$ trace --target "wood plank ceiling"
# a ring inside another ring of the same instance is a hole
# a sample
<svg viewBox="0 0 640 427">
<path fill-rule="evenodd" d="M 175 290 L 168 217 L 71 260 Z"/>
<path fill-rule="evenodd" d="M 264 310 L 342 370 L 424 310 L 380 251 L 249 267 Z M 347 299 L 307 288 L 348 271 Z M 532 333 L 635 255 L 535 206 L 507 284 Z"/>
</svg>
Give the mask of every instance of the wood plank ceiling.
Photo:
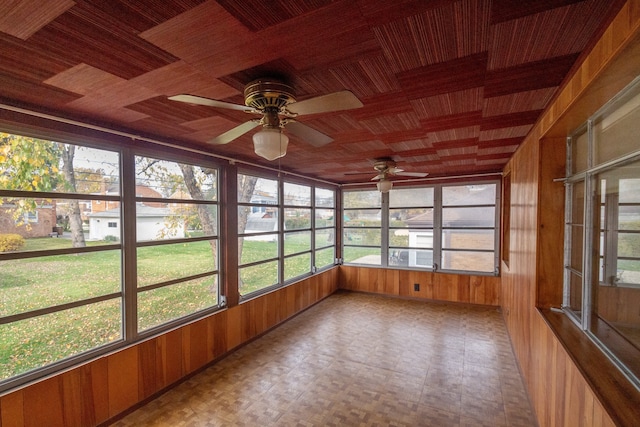
<svg viewBox="0 0 640 427">
<path fill-rule="evenodd" d="M 332 137 L 335 141 L 318 149 L 292 135 L 287 155 L 279 163 L 283 169 L 340 183 L 367 181 L 368 175 L 345 175 L 345 171 L 374 174 L 371 159 L 389 155 L 405 170 L 439 176 L 499 172 L 545 108 L 583 51 L 588 49 L 623 3 L 616 0 L 555 0 L 533 1 L 489 0 L 341 0 L 216 0 L 49 0 L 45 5 L 39 0 L 0 0 L 0 102 L 10 104 L 198 147 L 228 157 L 274 166 L 254 154 L 250 133 L 226 145 L 213 146 L 206 142 L 249 118 L 245 113 L 169 101 L 168 96 L 185 93 L 241 104 L 244 85 L 257 77 L 276 76 L 287 80 L 295 89 L 299 100 L 348 88 L 365 104 L 361 109 L 299 117 L 300 121 Z"/>
</svg>

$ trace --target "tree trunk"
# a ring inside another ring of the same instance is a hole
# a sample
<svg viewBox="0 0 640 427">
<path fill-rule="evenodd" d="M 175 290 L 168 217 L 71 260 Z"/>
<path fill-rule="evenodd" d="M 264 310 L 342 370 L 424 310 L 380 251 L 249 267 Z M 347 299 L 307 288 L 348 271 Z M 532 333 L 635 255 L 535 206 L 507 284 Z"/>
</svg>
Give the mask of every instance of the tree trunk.
<svg viewBox="0 0 640 427">
<path fill-rule="evenodd" d="M 202 191 L 196 180 L 193 166 L 183 164 L 179 164 L 181 171 L 183 175 L 185 184 L 193 200 L 203 200 L 204 198 Z M 216 235 L 216 219 L 212 214 L 208 205 L 202 205 L 198 204 L 197 209 L 198 214 L 205 235 Z M 217 249 L 215 240 L 210 242 L 213 258 L 215 263 L 217 263 Z"/>
<path fill-rule="evenodd" d="M 75 248 L 86 246 L 82 224 L 81 212 L 79 202 L 78 200 L 74 199 L 70 201 L 69 221 L 72 237 L 72 246 Z M 76 147 L 73 145 L 61 144 L 61 154 L 63 162 L 63 172 L 65 179 L 69 186 L 70 191 L 77 192 L 73 162 Z"/>
<path fill-rule="evenodd" d="M 251 198 L 254 192 L 258 177 L 243 175 L 239 175 L 240 179 L 238 185 L 239 194 L 238 197 L 238 202 L 247 203 L 251 201 Z M 246 226 L 250 209 L 249 207 L 243 207 L 238 210 L 238 233 L 244 233 Z M 239 257 L 241 257 L 244 239 L 240 237 L 238 244 Z"/>
</svg>

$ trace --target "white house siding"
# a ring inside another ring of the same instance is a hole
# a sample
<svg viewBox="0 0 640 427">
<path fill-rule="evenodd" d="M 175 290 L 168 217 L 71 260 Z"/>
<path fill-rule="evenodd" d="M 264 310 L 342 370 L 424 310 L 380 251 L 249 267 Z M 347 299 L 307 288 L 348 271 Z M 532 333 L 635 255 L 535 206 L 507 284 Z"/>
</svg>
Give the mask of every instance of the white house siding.
<svg viewBox="0 0 640 427">
<path fill-rule="evenodd" d="M 136 218 L 136 226 L 137 240 L 154 240 L 172 238 L 181 238 L 185 236 L 185 231 L 184 222 L 181 218 L 177 217 L 167 208 L 157 208 L 141 205 L 137 205 Z M 121 233 L 121 222 L 119 214 L 119 209 L 114 209 L 106 211 L 95 213 L 89 215 L 89 240 L 103 240 L 108 236 L 115 236 L 119 241 Z M 112 226 L 108 226 L 111 222 Z"/>
</svg>

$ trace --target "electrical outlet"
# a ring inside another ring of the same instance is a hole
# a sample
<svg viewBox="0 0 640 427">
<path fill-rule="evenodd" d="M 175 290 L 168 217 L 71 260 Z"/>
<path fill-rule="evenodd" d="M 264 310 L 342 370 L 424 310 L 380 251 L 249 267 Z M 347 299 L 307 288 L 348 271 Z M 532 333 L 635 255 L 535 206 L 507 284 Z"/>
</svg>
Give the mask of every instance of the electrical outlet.
<svg viewBox="0 0 640 427">
<path fill-rule="evenodd" d="M 420 290 L 420 284 L 418 283 L 414 283 L 414 291 L 419 292 Z"/>
</svg>

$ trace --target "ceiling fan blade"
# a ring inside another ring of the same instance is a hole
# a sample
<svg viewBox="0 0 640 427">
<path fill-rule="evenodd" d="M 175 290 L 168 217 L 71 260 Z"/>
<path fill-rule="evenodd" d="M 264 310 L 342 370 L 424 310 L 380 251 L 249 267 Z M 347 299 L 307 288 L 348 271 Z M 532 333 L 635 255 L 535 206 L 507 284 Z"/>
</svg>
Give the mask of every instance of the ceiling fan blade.
<svg viewBox="0 0 640 427">
<path fill-rule="evenodd" d="M 370 180 L 373 181 L 378 180 L 385 179 L 385 176 L 382 174 L 378 174 L 380 175 L 377 175 Z"/>
<path fill-rule="evenodd" d="M 302 139 L 306 142 L 315 147 L 321 147 L 333 141 L 333 138 L 330 137 L 308 126 L 296 121 L 291 120 L 286 124 L 285 128 L 291 133 Z"/>
<path fill-rule="evenodd" d="M 410 172 L 406 172 L 402 171 L 400 172 L 394 173 L 394 175 L 399 176 L 422 177 L 426 177 L 428 174 L 429 173 Z"/>
<path fill-rule="evenodd" d="M 219 108 L 229 109 L 241 111 L 252 111 L 252 109 L 246 106 L 242 105 L 225 102 L 202 97 L 192 95 L 182 94 L 169 97 L 167 98 L 170 100 L 188 103 L 193 104 L 209 106 Z"/>
<path fill-rule="evenodd" d="M 337 111 L 348 110 L 362 107 L 363 105 L 361 101 L 351 92 L 347 90 L 316 97 L 287 105 L 287 110 L 292 113 L 300 115 L 309 114 L 314 114 Z"/>
<path fill-rule="evenodd" d="M 221 145 L 226 144 L 241 136 L 250 131 L 259 125 L 259 120 L 251 120 L 233 128 L 208 142 L 217 145 Z"/>
</svg>

